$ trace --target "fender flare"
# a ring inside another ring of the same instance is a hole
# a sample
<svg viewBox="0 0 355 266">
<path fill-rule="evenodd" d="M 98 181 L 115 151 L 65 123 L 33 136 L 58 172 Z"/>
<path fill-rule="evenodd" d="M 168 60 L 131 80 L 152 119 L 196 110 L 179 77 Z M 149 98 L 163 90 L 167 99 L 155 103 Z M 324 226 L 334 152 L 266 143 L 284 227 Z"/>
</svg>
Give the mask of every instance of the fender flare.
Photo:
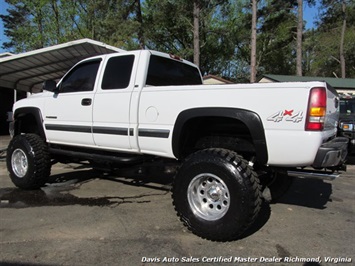
<svg viewBox="0 0 355 266">
<path fill-rule="evenodd" d="M 43 123 L 43 119 L 40 108 L 35 107 L 23 107 L 16 109 L 14 113 L 14 133 L 15 135 L 20 134 L 18 126 L 18 120 L 23 116 L 30 114 L 34 117 L 37 123 L 38 127 L 39 135 L 44 139 L 46 139 L 45 130 L 44 132 Z"/>
<path fill-rule="evenodd" d="M 245 124 L 249 130 L 251 134 L 255 148 L 258 161 L 262 164 L 266 164 L 268 160 L 268 156 L 266 140 L 265 133 L 262 121 L 258 114 L 252 111 L 243 109 L 235 108 L 213 107 L 209 107 L 207 108 L 195 108 L 182 111 L 177 117 L 173 131 L 172 140 L 172 147 L 173 153 L 176 158 L 180 158 L 181 156 L 180 139 L 185 123 L 194 118 L 202 117 L 220 117 L 231 118 L 239 121 Z"/>
</svg>

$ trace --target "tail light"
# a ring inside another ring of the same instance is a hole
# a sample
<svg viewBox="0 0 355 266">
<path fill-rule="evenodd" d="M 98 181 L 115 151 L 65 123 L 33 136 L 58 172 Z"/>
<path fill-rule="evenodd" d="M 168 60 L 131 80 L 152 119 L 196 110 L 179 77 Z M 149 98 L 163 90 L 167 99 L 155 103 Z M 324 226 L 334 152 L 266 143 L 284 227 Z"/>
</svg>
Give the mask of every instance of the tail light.
<svg viewBox="0 0 355 266">
<path fill-rule="evenodd" d="M 311 89 L 308 104 L 307 117 L 305 126 L 305 130 L 308 131 L 322 131 L 324 127 L 324 122 L 326 114 L 327 98 L 326 89 L 323 87 L 316 87 Z"/>
</svg>

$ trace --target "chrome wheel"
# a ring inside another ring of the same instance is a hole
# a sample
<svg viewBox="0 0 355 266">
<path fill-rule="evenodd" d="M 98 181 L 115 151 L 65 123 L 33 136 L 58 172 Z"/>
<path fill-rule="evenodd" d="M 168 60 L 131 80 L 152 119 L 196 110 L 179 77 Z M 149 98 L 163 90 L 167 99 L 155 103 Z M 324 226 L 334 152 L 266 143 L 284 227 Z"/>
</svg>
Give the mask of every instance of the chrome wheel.
<svg viewBox="0 0 355 266">
<path fill-rule="evenodd" d="M 27 134 L 20 134 L 15 136 L 10 142 L 7 149 L 7 155 L 6 162 L 10 177 L 13 183 L 18 187 L 24 189 L 37 189 L 45 185 L 50 174 L 51 164 L 51 160 L 47 144 L 39 135 L 29 133 Z"/>
<path fill-rule="evenodd" d="M 175 176 L 172 191 L 173 204 L 180 219 L 188 229 L 197 235 L 210 240 L 217 241 L 226 241 L 238 239 L 250 226 L 255 220 L 260 209 L 261 201 L 260 185 L 255 172 L 243 157 L 232 151 L 224 149 L 213 148 L 198 151 L 190 155 L 186 158 Z"/>
<path fill-rule="evenodd" d="M 230 204 L 230 194 L 228 188 L 221 178 L 217 176 L 210 173 L 202 173 L 193 178 L 188 187 L 187 195 L 189 204 L 193 212 L 198 216 L 203 219 L 211 221 L 220 219 L 225 215 L 229 208 Z"/>
<path fill-rule="evenodd" d="M 11 160 L 11 164 L 13 172 L 20 178 L 24 177 L 26 174 L 28 170 L 28 159 L 26 155 L 23 150 L 19 149 L 16 149 L 12 154 Z"/>
</svg>

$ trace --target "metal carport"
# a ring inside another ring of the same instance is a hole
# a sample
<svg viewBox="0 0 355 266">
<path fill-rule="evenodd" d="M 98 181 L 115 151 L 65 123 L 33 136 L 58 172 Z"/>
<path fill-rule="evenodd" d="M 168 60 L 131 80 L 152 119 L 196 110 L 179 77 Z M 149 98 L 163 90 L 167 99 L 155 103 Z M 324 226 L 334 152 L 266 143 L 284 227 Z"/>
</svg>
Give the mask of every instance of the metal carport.
<svg viewBox="0 0 355 266">
<path fill-rule="evenodd" d="M 29 92 L 37 92 L 41 90 L 43 80 L 58 79 L 70 68 L 76 63 L 81 60 L 88 57 L 103 54 L 117 52 L 123 52 L 124 50 L 96 41 L 89 39 L 82 39 L 48 47 L 16 55 L 12 55 L 0 58 L 0 87 Z"/>
<path fill-rule="evenodd" d="M 82 39 L 19 54 L 13 55 L 9 53 L 0 54 L 0 135 L 8 134 L 8 123 L 13 103 L 18 99 L 25 97 L 26 92 L 37 92 L 41 91 L 43 81 L 51 79 L 56 80 L 60 78 L 77 62 L 85 58 L 97 55 L 118 52 L 123 52 L 124 50 L 96 41 L 89 39 Z"/>
</svg>

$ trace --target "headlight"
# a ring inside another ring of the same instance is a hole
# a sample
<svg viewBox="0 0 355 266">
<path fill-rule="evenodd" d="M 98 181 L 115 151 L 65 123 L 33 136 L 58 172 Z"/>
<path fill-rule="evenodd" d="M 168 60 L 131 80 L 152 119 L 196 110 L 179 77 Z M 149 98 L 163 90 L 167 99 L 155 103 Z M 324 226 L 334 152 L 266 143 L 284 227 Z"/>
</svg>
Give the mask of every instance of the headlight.
<svg viewBox="0 0 355 266">
<path fill-rule="evenodd" d="M 350 123 L 341 123 L 340 126 L 341 129 L 345 131 L 352 131 L 354 127 L 354 125 Z"/>
</svg>

